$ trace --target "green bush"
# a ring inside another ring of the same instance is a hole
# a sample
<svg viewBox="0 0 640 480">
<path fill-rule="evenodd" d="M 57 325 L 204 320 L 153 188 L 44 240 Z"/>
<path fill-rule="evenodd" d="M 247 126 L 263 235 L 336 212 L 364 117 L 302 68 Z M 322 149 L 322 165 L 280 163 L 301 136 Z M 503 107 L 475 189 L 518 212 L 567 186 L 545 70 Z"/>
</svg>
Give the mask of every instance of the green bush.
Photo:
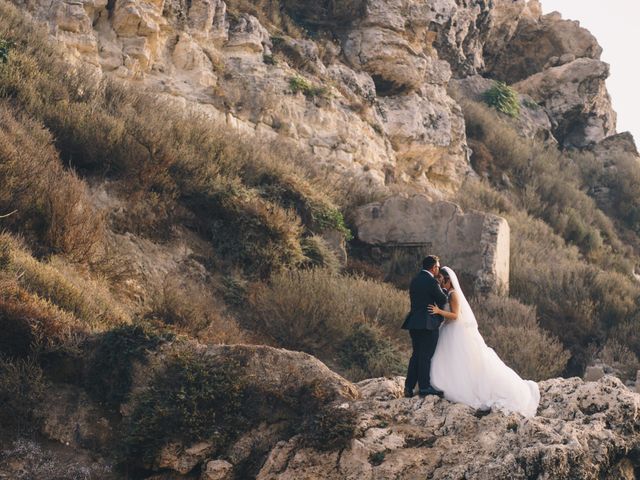
<svg viewBox="0 0 640 480">
<path fill-rule="evenodd" d="M 172 339 L 172 335 L 153 332 L 147 327 L 140 325 L 127 325 L 102 334 L 95 341 L 87 367 L 85 379 L 85 387 L 92 397 L 97 401 L 112 407 L 116 407 L 127 400 L 132 384 L 132 367 L 134 362 L 143 362 L 148 353 L 157 349 L 164 343 Z"/>
<path fill-rule="evenodd" d="M 333 273 L 338 273 L 342 267 L 335 253 L 332 251 L 323 238 L 317 235 L 312 236 L 303 238 L 301 242 L 302 249 L 305 256 L 308 260 L 308 264 L 312 267 L 317 268 L 323 268 Z"/>
<path fill-rule="evenodd" d="M 242 410 L 242 403 L 246 380 L 238 366 L 231 361 L 223 365 L 217 365 L 202 355 L 182 353 L 172 357 L 166 367 L 153 378 L 148 388 L 136 396 L 133 413 L 124 421 L 122 453 L 127 461 L 136 462 L 140 459 L 147 463 L 152 462 L 163 446 L 173 441 L 179 441 L 190 444 L 200 441 L 212 442 L 214 449 L 224 448 L 232 440 L 247 428 Z"/>
<path fill-rule="evenodd" d="M 350 333 L 339 346 L 338 351 L 342 368 L 346 370 L 348 378 L 357 381 L 369 378 L 403 373 L 406 367 L 396 345 L 383 335 L 380 330 L 365 324 L 356 324 Z"/>
<path fill-rule="evenodd" d="M 484 99 L 487 104 L 495 108 L 499 111 L 513 117 L 517 117 L 520 113 L 520 106 L 517 92 L 505 83 L 500 81 L 496 81 L 493 86 L 484 93 Z"/>
<path fill-rule="evenodd" d="M 309 81 L 302 77 L 296 76 L 289 79 L 289 85 L 292 93 L 302 92 L 306 97 L 325 96 L 329 93 L 326 88 L 312 85 Z"/>
<path fill-rule="evenodd" d="M 0 63 L 7 63 L 9 59 L 9 53 L 12 47 L 13 47 L 13 43 L 9 41 L 2 39 L 0 39 Z"/>
<path fill-rule="evenodd" d="M 341 450 L 348 447 L 351 441 L 356 435 L 358 415 L 350 404 L 347 408 L 332 406 L 325 406 L 315 415 L 307 427 L 304 433 L 306 439 L 311 446 L 319 450 L 329 451 L 334 450 Z"/>
</svg>

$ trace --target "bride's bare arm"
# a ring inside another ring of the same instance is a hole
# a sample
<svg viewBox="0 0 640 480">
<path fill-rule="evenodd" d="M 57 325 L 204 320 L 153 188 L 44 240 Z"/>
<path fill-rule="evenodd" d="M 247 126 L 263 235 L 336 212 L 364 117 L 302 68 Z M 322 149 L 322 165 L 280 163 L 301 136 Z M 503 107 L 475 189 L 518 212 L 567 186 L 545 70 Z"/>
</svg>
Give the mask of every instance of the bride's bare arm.
<svg viewBox="0 0 640 480">
<path fill-rule="evenodd" d="M 431 314 L 439 314 L 448 320 L 455 320 L 458 318 L 459 310 L 459 304 L 457 294 L 454 290 L 450 297 L 450 305 L 451 311 L 446 311 L 441 309 L 436 305 L 430 305 L 428 308 Z"/>
</svg>

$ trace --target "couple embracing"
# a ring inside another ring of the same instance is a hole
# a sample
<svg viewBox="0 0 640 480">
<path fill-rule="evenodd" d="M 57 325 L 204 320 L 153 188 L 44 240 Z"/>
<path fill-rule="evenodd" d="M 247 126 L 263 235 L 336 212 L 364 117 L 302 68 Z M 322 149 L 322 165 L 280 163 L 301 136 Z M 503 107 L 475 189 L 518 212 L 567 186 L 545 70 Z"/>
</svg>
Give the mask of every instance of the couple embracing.
<svg viewBox="0 0 640 480">
<path fill-rule="evenodd" d="M 498 409 L 504 412 L 517 412 L 528 417 L 535 416 L 540 398 L 538 383 L 521 379 L 513 370 L 503 363 L 494 350 L 487 346 L 478 330 L 476 318 L 461 289 L 455 272 L 449 267 L 440 268 L 439 258 L 430 254 L 423 261 L 423 268 L 413 279 L 410 286 L 411 310 L 401 328 L 409 330 L 412 342 L 413 351 L 409 364 L 405 385 L 405 397 L 412 397 L 417 383 L 420 396 L 433 395 L 443 396 L 448 400 L 465 404 L 481 410 Z"/>
</svg>

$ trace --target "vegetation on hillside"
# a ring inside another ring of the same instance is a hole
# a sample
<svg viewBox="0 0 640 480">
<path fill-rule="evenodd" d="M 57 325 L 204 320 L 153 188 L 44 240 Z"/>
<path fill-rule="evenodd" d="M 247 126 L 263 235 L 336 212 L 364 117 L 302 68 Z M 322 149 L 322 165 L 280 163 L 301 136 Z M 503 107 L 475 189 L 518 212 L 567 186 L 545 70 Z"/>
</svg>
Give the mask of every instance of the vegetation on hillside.
<svg viewBox="0 0 640 480">
<path fill-rule="evenodd" d="M 558 337 L 572 355 L 565 374 L 581 374 L 586 364 L 594 359 L 609 340 L 614 340 L 629 349 L 628 362 L 635 363 L 640 352 L 637 329 L 640 300 L 640 285 L 633 275 L 638 242 L 630 233 L 635 227 L 634 216 L 623 210 L 608 216 L 591 195 L 602 182 L 619 183 L 625 186 L 611 193 L 612 202 L 619 204 L 639 204 L 640 192 L 625 179 L 618 179 L 609 168 L 596 167 L 593 154 L 559 151 L 556 147 L 524 139 L 506 122 L 483 104 L 461 99 L 465 116 L 468 136 L 475 146 L 475 155 L 484 155 L 474 163 L 485 180 L 471 180 L 461 190 L 465 194 L 458 199 L 464 208 L 473 208 L 499 214 L 509 221 L 512 238 L 510 285 L 510 295 L 525 305 L 536 307 L 541 326 Z M 633 169 L 628 158 L 613 157 L 613 164 L 627 165 L 626 171 L 631 179 L 639 175 L 637 167 Z"/>
<path fill-rule="evenodd" d="M 132 393 L 134 366 L 170 345 L 193 337 L 204 343 L 263 343 L 310 352 L 352 380 L 403 372 L 410 349 L 407 334 L 398 329 L 408 308 L 407 292 L 389 284 L 371 259 L 354 259 L 347 274 L 323 234 L 330 231 L 352 240 L 343 214 L 367 195 L 354 196 L 297 162 L 302 153 L 282 141 L 260 145 L 199 113 L 182 110 L 134 87 L 95 77 L 90 70 L 69 67 L 45 36 L 14 8 L 0 0 L 0 231 L 0 402 L 16 411 L 16 417 L 0 419 L 16 430 L 36 423 L 48 382 L 63 381 L 84 389 L 112 415 L 122 421 L 120 451 L 124 464 L 151 457 L 170 440 L 208 440 L 219 450 L 246 430 L 257 408 L 280 406 L 292 415 L 285 433 L 302 435 L 310 445 L 340 449 L 355 433 L 354 412 L 326 405 L 311 392 L 292 393 L 293 403 L 280 392 L 253 392 L 239 365 L 223 367 L 196 353 L 173 350 L 163 369 L 155 370 L 145 389 Z M 481 103 L 462 101 L 475 167 L 484 179 L 466 183 L 460 205 L 503 215 L 512 227 L 511 298 L 493 297 L 472 299 L 480 327 L 489 345 L 525 378 L 541 379 L 560 374 L 578 374 L 596 354 L 630 377 L 640 356 L 640 285 L 632 278 L 640 228 L 640 175 L 635 158 L 619 154 L 603 167 L 589 152 L 561 152 L 555 147 L 522 139 L 503 116 Z M 126 276 L 128 260 L 114 245 L 113 238 L 141 238 L 155 246 L 168 245 L 177 232 L 201 246 L 187 256 L 198 265 L 197 272 L 170 271 L 161 279 Z M 509 115 L 517 114 L 517 96 L 506 86 L 497 85 L 488 102 Z M 105 185 L 121 207 L 117 212 L 97 206 L 94 188 Z M 293 76 L 290 88 L 311 97 L 327 93 Z M 270 8 L 267 17 L 290 35 L 296 32 L 291 20 Z M 232 1 L 231 14 L 249 2 Z M 133 414 L 123 419 L 120 412 L 126 403 Z M 604 187 L 612 193 L 605 200 L 596 194 Z"/>
</svg>

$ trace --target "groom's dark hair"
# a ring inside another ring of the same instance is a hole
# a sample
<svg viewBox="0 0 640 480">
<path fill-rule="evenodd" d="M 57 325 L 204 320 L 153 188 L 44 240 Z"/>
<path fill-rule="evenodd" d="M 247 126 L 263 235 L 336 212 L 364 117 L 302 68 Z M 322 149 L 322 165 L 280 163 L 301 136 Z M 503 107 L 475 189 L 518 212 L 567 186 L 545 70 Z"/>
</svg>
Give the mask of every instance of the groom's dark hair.
<svg viewBox="0 0 640 480">
<path fill-rule="evenodd" d="M 429 270 L 435 265 L 439 262 L 439 257 L 438 257 L 434 255 L 429 255 L 423 259 L 423 263 L 422 263 L 424 271 L 425 270 Z"/>
</svg>

